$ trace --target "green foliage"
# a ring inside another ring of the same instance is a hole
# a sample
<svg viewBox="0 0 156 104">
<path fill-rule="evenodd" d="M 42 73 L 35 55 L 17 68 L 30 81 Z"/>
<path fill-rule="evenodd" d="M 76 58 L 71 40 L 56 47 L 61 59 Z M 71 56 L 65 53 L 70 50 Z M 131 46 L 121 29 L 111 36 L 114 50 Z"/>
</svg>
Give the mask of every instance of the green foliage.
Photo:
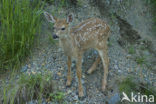
<svg viewBox="0 0 156 104">
<path fill-rule="evenodd" d="M 154 11 L 153 9 L 154 17 L 154 27 L 153 28 L 156 33 L 156 0 L 152 0 L 153 7 Z"/>
<path fill-rule="evenodd" d="M 145 86 L 140 86 L 140 92 L 148 96 L 150 95 L 154 95 L 155 99 L 156 97 L 156 91 L 151 87 L 152 88 L 148 88 L 148 85 L 143 85 Z"/>
<path fill-rule="evenodd" d="M 112 46 L 112 42 L 110 40 L 108 43 L 109 48 L 110 47 Z"/>
<path fill-rule="evenodd" d="M 58 102 L 62 102 L 64 97 L 64 93 L 62 92 L 57 92 L 55 93 L 50 93 L 50 99 L 60 101 Z"/>
<path fill-rule="evenodd" d="M 41 23 L 40 14 L 42 13 L 41 9 L 43 5 L 41 5 L 40 0 L 32 0 L 34 1 L 28 0 L 0 0 L 0 69 L 7 69 L 11 68 L 16 65 L 17 66 L 18 66 L 24 57 L 28 55 L 33 44 L 35 39 L 37 36 L 36 34 L 39 32 Z"/>
<path fill-rule="evenodd" d="M 44 71 L 44 73 L 38 73 L 34 72 L 26 74 L 22 74 L 20 75 L 18 80 L 16 82 L 15 80 L 17 79 L 13 78 L 7 84 L 3 84 L 3 89 L 2 98 L 4 102 L 4 104 L 22 104 L 32 100 L 35 100 L 42 101 L 42 99 L 48 99 L 48 101 L 56 101 L 60 102 L 63 101 L 64 95 L 65 94 L 61 92 L 56 90 L 54 86 L 56 86 L 55 85 L 52 79 L 52 73 L 49 71 Z M 54 91 L 55 90 L 57 91 Z"/>
<path fill-rule="evenodd" d="M 54 4 L 58 6 L 59 7 L 68 7 L 72 5 L 81 5 L 82 3 L 82 1 L 80 0 L 45 0 L 45 2 L 47 2 L 49 4 Z"/>
<path fill-rule="evenodd" d="M 132 81 L 132 77 L 128 77 L 122 81 L 119 86 L 119 91 L 121 92 L 125 92 L 129 97 L 130 95 L 130 93 L 135 91 L 136 89 L 136 84 Z"/>
<path fill-rule="evenodd" d="M 145 57 L 136 57 L 136 60 L 137 64 L 141 64 L 139 65 L 145 64 Z"/>
<path fill-rule="evenodd" d="M 152 8 L 154 18 L 153 22 L 154 20 L 154 24 L 153 29 L 155 33 L 156 31 L 156 0 L 146 0 L 146 3 L 149 4 Z"/>
<path fill-rule="evenodd" d="M 135 54 L 135 50 L 133 46 L 130 46 L 128 50 L 128 53 L 131 54 Z"/>
<path fill-rule="evenodd" d="M 135 78 L 131 76 L 132 77 L 129 77 L 125 78 L 121 83 L 120 81 L 119 90 L 121 93 L 124 92 L 129 96 L 130 96 L 131 92 L 136 93 L 137 95 L 138 92 L 144 95 L 150 96 L 148 95 L 154 95 L 155 99 L 156 97 L 156 90 L 155 92 L 154 87 L 147 84 L 144 84 L 140 82 L 136 81 L 136 79 Z"/>
<path fill-rule="evenodd" d="M 46 2 L 50 4 L 53 4 L 55 0 L 43 0 Z"/>
</svg>

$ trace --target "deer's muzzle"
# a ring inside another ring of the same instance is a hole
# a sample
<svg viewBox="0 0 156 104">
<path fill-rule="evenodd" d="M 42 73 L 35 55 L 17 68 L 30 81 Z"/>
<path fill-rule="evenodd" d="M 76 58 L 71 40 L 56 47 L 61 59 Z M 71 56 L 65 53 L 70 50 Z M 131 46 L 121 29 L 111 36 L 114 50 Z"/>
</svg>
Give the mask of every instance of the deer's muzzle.
<svg viewBox="0 0 156 104">
<path fill-rule="evenodd" d="M 53 36 L 53 39 L 55 39 L 59 38 L 55 33 Z"/>
</svg>

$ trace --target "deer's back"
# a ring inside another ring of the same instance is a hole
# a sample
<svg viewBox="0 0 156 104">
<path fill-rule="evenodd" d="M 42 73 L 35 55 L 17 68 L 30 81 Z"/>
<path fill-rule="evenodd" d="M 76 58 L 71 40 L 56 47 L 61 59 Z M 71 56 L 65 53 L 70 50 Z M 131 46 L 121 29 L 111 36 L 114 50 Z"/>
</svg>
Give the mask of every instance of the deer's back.
<svg viewBox="0 0 156 104">
<path fill-rule="evenodd" d="M 70 34 L 73 39 L 73 43 L 74 42 L 76 46 L 83 48 L 92 48 L 98 44 L 99 42 L 106 41 L 109 35 L 109 31 L 110 31 L 109 27 L 105 22 L 100 19 L 96 18 L 91 18 L 89 19 L 88 19 L 84 21 L 78 25 L 76 26 L 72 29 Z"/>
</svg>

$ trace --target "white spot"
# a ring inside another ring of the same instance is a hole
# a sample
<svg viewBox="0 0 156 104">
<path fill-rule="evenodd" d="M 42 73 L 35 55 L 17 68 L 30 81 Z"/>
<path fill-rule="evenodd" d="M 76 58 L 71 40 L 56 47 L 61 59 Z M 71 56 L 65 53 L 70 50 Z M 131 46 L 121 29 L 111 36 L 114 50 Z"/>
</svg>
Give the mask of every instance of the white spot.
<svg viewBox="0 0 156 104">
<path fill-rule="evenodd" d="M 84 27 L 92 22 L 93 23 L 95 22 L 92 21 L 90 21 L 84 24 L 74 31 L 75 32 L 79 31 L 80 30 Z"/>
<path fill-rule="evenodd" d="M 77 37 L 74 38 L 76 45 L 80 47 L 80 45 L 77 39 L 75 38 Z"/>
</svg>

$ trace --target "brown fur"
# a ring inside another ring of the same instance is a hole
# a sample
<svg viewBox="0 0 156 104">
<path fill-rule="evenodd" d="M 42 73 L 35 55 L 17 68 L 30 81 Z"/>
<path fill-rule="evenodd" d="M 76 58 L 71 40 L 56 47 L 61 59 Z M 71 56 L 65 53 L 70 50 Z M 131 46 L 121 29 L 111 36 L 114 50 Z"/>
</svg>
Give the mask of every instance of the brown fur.
<svg viewBox="0 0 156 104">
<path fill-rule="evenodd" d="M 76 61 L 76 66 L 78 81 L 79 97 L 80 97 L 84 96 L 83 89 L 81 81 L 81 72 L 82 62 L 81 62 L 83 54 L 87 49 L 92 48 L 96 49 L 99 53 L 99 55 L 97 59 L 93 64 L 91 68 L 88 70 L 88 74 L 92 73 L 96 68 L 97 65 L 100 61 L 101 58 L 103 64 L 104 70 L 104 74 L 102 82 L 102 90 L 104 91 L 106 86 L 107 80 L 108 70 L 108 66 L 109 62 L 107 48 L 107 40 L 109 36 L 110 32 L 110 28 L 109 27 L 105 22 L 98 18 L 91 18 L 84 21 L 78 25 L 72 28 L 70 28 L 69 23 L 65 20 L 67 19 L 55 19 L 54 26 L 54 31 L 59 37 L 60 46 L 62 47 L 65 53 L 68 57 L 68 63 L 67 61 L 68 68 L 67 81 L 66 85 L 68 86 L 70 85 L 72 80 L 71 75 L 71 60 L 73 57 Z M 45 16 L 52 16 L 47 13 L 45 13 Z M 61 28 L 65 28 L 65 30 L 61 30 Z"/>
</svg>

